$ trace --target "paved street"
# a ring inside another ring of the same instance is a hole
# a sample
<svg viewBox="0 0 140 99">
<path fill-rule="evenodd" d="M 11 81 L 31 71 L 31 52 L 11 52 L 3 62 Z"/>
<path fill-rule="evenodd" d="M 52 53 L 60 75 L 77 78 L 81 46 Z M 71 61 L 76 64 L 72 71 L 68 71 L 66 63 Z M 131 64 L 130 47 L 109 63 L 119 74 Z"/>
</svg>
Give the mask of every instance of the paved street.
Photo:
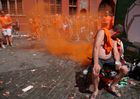
<svg viewBox="0 0 140 99">
<path fill-rule="evenodd" d="M 67 59 L 58 57 L 50 54 L 44 49 L 43 50 L 43 45 L 39 44 L 39 42 L 33 41 L 29 41 L 25 38 L 18 38 L 14 39 L 14 44 L 13 48 L 9 47 L 5 49 L 0 49 L 0 99 L 88 99 L 89 94 L 84 93 L 80 93 L 77 87 L 75 87 L 75 73 L 77 69 L 76 68 L 76 67 L 80 66 L 76 63 Z M 140 94 L 139 96 L 140 88 L 140 83 L 138 82 L 139 83 L 135 86 L 132 85 L 127 87 L 122 88 L 121 93 L 122 91 L 123 95 L 121 99 L 140 99 Z M 117 97 L 115 97 L 108 93 L 104 91 L 99 95 L 98 99 L 117 99 Z"/>
</svg>

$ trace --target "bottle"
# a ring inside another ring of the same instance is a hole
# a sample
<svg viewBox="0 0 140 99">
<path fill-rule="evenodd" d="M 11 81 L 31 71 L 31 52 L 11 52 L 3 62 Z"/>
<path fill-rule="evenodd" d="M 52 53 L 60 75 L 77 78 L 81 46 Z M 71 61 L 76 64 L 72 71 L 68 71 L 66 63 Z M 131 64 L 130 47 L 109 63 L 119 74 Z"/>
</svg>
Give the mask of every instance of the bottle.
<svg viewBox="0 0 140 99">
<path fill-rule="evenodd" d="M 88 73 L 88 69 L 84 69 L 83 72 L 84 75 L 87 75 Z"/>
</svg>

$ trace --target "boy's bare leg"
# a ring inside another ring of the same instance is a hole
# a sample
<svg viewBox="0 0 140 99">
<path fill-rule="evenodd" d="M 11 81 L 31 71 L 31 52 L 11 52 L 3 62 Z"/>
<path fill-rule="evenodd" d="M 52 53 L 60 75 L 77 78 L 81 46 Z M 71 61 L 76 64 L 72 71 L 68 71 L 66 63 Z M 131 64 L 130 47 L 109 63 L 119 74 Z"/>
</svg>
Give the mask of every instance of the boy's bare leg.
<svg viewBox="0 0 140 99">
<path fill-rule="evenodd" d="M 91 96 L 91 99 L 95 99 L 98 94 L 99 88 L 98 90 L 99 80 L 100 80 L 99 76 L 95 76 L 97 77 L 93 77 L 93 85 L 94 89 L 93 87 L 93 92 Z"/>
<path fill-rule="evenodd" d="M 12 41 L 12 37 L 10 36 L 8 36 L 9 45 L 12 46 L 13 45 Z"/>
<path fill-rule="evenodd" d="M 110 87 L 113 92 L 114 92 L 118 91 L 116 90 L 116 86 L 121 79 L 128 73 L 128 68 L 126 66 L 122 66 L 122 68 L 120 68 L 119 74 L 116 76 L 112 83 Z M 118 96 L 121 96 L 121 94 L 118 94 Z"/>
<path fill-rule="evenodd" d="M 8 36 L 5 36 L 6 44 L 6 45 L 10 45 L 9 44 Z"/>
</svg>

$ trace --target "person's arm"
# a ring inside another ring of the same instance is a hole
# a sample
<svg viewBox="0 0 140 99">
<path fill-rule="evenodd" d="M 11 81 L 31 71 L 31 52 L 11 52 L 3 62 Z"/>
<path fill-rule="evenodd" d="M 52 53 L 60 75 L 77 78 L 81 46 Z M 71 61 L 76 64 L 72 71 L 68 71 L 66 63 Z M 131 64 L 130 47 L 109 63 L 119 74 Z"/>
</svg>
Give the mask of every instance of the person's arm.
<svg viewBox="0 0 140 99">
<path fill-rule="evenodd" d="M 94 47 L 93 52 L 94 56 L 93 54 L 94 58 L 93 56 L 94 60 L 94 66 L 93 71 L 96 73 L 100 72 L 99 71 L 100 66 L 99 65 L 99 61 L 98 63 L 99 59 L 98 61 L 99 57 L 99 52 L 101 45 L 102 41 L 103 43 L 104 37 L 104 30 L 100 30 L 100 32 L 99 30 L 95 39 Z"/>
<path fill-rule="evenodd" d="M 115 61 L 115 65 L 119 67 L 116 68 L 119 69 L 121 65 L 120 58 L 120 54 L 117 47 L 117 41 L 114 41 L 113 48 L 113 52 Z"/>
<path fill-rule="evenodd" d="M 98 64 L 99 52 L 101 45 L 101 44 L 104 39 L 104 32 L 105 31 L 101 30 L 97 33 L 96 39 L 95 37 L 94 50 L 94 64 Z"/>
</svg>

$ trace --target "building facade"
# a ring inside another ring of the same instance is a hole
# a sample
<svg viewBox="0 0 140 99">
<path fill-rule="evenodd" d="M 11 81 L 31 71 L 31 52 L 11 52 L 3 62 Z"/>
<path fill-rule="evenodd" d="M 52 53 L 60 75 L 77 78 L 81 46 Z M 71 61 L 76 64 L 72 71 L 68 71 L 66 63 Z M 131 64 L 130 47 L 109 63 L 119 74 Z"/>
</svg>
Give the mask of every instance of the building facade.
<svg viewBox="0 0 140 99">
<path fill-rule="evenodd" d="M 0 9 L 5 11 L 5 12 L 10 14 L 12 16 L 14 21 L 17 20 L 19 21 L 20 25 L 20 30 L 23 31 L 27 31 L 27 32 L 29 31 L 28 24 L 28 16 L 30 12 L 29 11 L 35 6 L 39 4 L 40 3 L 48 5 L 46 8 L 47 12 L 49 8 L 49 10 L 51 14 L 60 14 L 69 15 L 73 15 L 84 12 L 88 12 L 94 14 L 96 14 L 98 11 L 99 7 L 101 3 L 101 2 L 106 1 L 107 1 L 107 0 L 0 0 Z M 108 0 L 109 1 L 117 2 L 116 1 L 116 0 Z"/>
</svg>

